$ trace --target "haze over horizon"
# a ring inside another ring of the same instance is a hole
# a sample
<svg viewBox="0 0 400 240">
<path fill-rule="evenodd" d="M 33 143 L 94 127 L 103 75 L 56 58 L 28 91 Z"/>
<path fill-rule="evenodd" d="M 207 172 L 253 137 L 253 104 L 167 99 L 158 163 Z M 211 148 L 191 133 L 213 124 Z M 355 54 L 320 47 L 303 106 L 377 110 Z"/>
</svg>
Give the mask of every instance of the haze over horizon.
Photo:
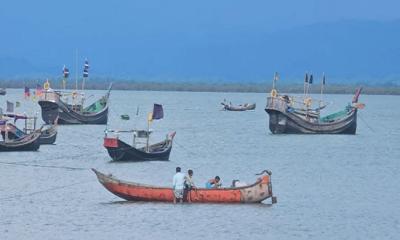
<svg viewBox="0 0 400 240">
<path fill-rule="evenodd" d="M 213 81 L 254 82 L 270 79 L 275 71 L 279 71 L 284 79 L 302 79 L 305 71 L 312 72 L 316 75 L 326 72 L 332 81 L 341 82 L 391 83 L 399 85 L 400 79 L 399 59 L 400 55 L 400 16 L 398 12 L 400 2 L 394 0 L 368 1 L 355 0 L 321 1 L 314 0 L 269 2 L 257 0 L 251 2 L 222 0 L 216 2 L 209 0 L 190 2 L 181 0 L 165 1 L 121 1 L 112 3 L 108 1 L 81 1 L 73 0 L 63 4 L 55 1 L 46 0 L 42 1 L 13 1 L 3 3 L 0 12 L 0 21 L 2 37 L 0 48 L 0 79 L 11 78 L 60 76 L 62 65 L 67 65 L 74 76 L 76 50 L 78 50 L 78 72 L 81 77 L 84 57 L 88 58 L 91 66 L 90 77 L 109 77 L 142 80 L 175 81 Z"/>
</svg>

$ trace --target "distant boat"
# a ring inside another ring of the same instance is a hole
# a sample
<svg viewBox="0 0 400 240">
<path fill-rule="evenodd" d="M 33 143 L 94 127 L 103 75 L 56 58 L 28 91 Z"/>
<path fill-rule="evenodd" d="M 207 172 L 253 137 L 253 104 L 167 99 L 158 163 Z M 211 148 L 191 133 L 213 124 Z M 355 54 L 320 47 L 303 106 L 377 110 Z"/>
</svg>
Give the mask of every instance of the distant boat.
<svg viewBox="0 0 400 240">
<path fill-rule="evenodd" d="M 44 122 L 48 123 L 52 123 L 58 116 L 58 124 L 107 124 L 108 118 L 109 98 L 112 85 L 111 84 L 106 94 L 98 100 L 86 107 L 83 106 L 84 100 L 83 95 L 74 91 L 70 93 L 65 93 L 58 91 L 48 90 L 43 92 L 43 96 L 38 102 L 42 110 L 42 117 Z M 74 97 L 82 99 L 81 101 L 77 100 L 70 104 L 63 101 L 63 97 L 69 94 Z"/>
<path fill-rule="evenodd" d="M 271 96 L 267 97 L 267 102 L 265 110 L 269 115 L 269 129 L 274 134 L 355 134 L 357 126 L 357 115 L 358 109 L 362 109 L 365 105 L 361 103 L 358 103 L 358 98 L 361 92 L 361 88 L 357 89 L 353 99 L 352 104 L 347 105 L 343 110 L 321 117 L 321 110 L 328 106 L 320 100 L 314 100 L 308 95 L 305 89 L 305 95 L 301 100 L 292 96 L 278 94 L 277 90 L 274 87 L 271 92 Z M 317 102 L 318 106 L 313 108 L 312 106 L 313 102 Z M 312 82 L 312 74 L 310 78 Z M 310 81 L 307 76 L 307 81 Z"/>
<path fill-rule="evenodd" d="M 106 129 L 106 134 L 103 145 L 107 150 L 111 158 L 115 161 L 149 161 L 153 160 L 162 161 L 168 161 L 172 147 L 175 132 L 167 135 L 165 140 L 154 144 L 149 143 L 150 136 L 152 132 L 149 128 L 150 122 L 154 120 L 163 118 L 163 112 L 162 105 L 154 104 L 153 112 L 149 114 L 148 125 L 147 130 L 139 130 L 135 129 L 131 130 L 114 130 Z M 124 133 L 131 133 L 133 136 L 133 144 L 131 145 L 123 141 L 119 137 L 119 135 Z M 107 136 L 112 132 L 115 136 L 111 137 Z M 140 141 L 142 139 L 145 141 Z"/>
<path fill-rule="evenodd" d="M 249 104 L 247 103 L 240 105 L 235 106 L 230 103 L 228 103 L 224 101 L 225 102 L 221 102 L 221 105 L 223 105 L 223 110 L 232 111 L 241 111 L 254 110 L 256 107 L 256 103 Z"/>
<path fill-rule="evenodd" d="M 4 88 L 0 88 L 0 95 L 6 95 L 6 89 Z"/>
<path fill-rule="evenodd" d="M 189 200 L 193 203 L 260 203 L 268 198 L 272 198 L 272 203 L 276 203 L 276 197 L 273 197 L 271 179 L 271 172 L 265 171 L 269 174 L 265 174 L 257 179 L 256 182 L 250 185 L 240 187 L 218 188 L 213 189 L 199 188 L 189 191 L 186 195 L 185 201 Z M 104 174 L 94 169 L 92 169 L 95 173 L 100 183 L 109 191 L 115 195 L 126 200 L 131 201 L 169 202 L 173 203 L 174 195 L 172 187 L 163 187 L 124 181 L 116 178 L 111 175 Z"/>
</svg>

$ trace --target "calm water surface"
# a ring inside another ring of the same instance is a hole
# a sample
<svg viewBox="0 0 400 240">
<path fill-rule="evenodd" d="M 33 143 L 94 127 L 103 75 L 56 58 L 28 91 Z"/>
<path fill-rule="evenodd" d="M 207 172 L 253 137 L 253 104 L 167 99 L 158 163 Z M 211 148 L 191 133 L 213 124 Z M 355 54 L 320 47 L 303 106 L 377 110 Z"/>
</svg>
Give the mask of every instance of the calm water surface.
<svg viewBox="0 0 400 240">
<path fill-rule="evenodd" d="M 271 135 L 267 127 L 268 116 L 264 111 L 267 94 L 239 93 L 140 92 L 130 91 L 112 91 L 109 128 L 122 129 L 146 126 L 145 117 L 152 109 L 152 103 L 163 103 L 165 119 L 153 123 L 153 141 L 162 140 L 168 131 L 177 131 L 176 139 L 169 162 L 113 163 L 102 145 L 105 126 L 60 126 L 56 146 L 42 146 L 38 152 L 28 152 L 0 153 L 0 239 L 213 239 L 398 239 L 400 230 L 400 125 L 399 96 L 361 96 L 360 101 L 366 103 L 366 108 L 359 113 L 357 135 Z M 126 202 L 110 193 L 100 185 L 90 168 L 113 174 L 122 179 L 157 185 L 170 185 L 176 166 L 193 169 L 196 183 L 202 186 L 206 180 L 216 175 L 221 176 L 224 185 L 228 186 L 234 178 L 251 183 L 257 178 L 253 175 L 263 169 L 271 169 L 274 193 L 278 198 L 278 204 L 270 205 L 270 198 L 262 204 L 244 205 L 193 204 L 175 205 L 167 203 Z M 28 113 L 41 112 L 36 103 L 23 101 L 23 89 L 10 90 L 7 96 L 0 96 L 0 104 L 4 109 L 6 100 L 21 101 L 22 105 L 19 111 Z M 220 103 L 225 97 L 234 103 L 257 102 L 257 109 L 252 112 L 220 112 Z M 327 111 L 339 110 L 352 99 L 350 95 L 326 95 L 331 103 Z M 122 114 L 134 115 L 138 106 L 140 115 L 128 121 L 120 120 L 118 116 Z M 89 102 L 102 95 L 104 91 L 88 91 Z M 79 168 L 73 171 L 61 167 Z"/>
</svg>

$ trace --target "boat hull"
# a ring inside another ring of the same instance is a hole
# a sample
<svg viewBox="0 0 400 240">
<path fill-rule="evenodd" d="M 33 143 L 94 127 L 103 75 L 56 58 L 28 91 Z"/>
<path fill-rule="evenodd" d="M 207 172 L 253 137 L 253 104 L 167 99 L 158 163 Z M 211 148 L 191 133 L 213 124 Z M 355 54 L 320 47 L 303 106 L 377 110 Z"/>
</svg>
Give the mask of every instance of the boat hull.
<svg viewBox="0 0 400 240">
<path fill-rule="evenodd" d="M 295 114 L 288 111 L 287 110 L 286 104 L 279 103 L 278 105 L 274 104 L 272 98 L 269 98 L 267 106 L 265 110 L 269 115 L 269 128 L 272 134 L 278 134 L 356 134 L 357 124 L 357 109 L 355 108 L 351 109 L 349 113 L 344 117 L 338 120 L 324 123 L 307 121 L 307 120 Z"/>
<path fill-rule="evenodd" d="M 100 111 L 96 113 L 81 113 L 73 110 L 69 105 L 65 103 L 60 100 L 56 101 L 40 100 L 39 104 L 42 110 L 42 120 L 48 124 L 52 124 L 58 118 L 58 124 L 107 124 L 108 118 L 108 104 Z"/>
<path fill-rule="evenodd" d="M 57 131 L 48 133 L 42 132 L 41 137 L 40 135 L 39 141 L 41 145 L 52 144 L 54 144 L 56 140 L 57 136 Z"/>
<path fill-rule="evenodd" d="M 157 144 L 151 145 L 149 149 L 153 149 L 157 146 L 162 146 L 156 150 L 152 150 L 151 152 L 142 151 L 145 149 L 137 149 L 127 144 L 119 139 L 113 138 L 105 138 L 104 145 L 108 152 L 111 158 L 115 161 L 168 161 L 169 159 L 170 153 L 172 149 L 172 140 L 167 140 Z M 107 141 L 111 141 L 116 141 L 116 144 L 108 144 Z"/>
<path fill-rule="evenodd" d="M 199 188 L 187 192 L 185 201 L 190 200 L 191 203 L 259 203 L 272 196 L 272 185 L 270 180 L 270 176 L 265 175 L 258 179 L 256 183 L 248 186 L 235 188 L 227 188 L 211 189 Z M 108 190 L 117 196 L 129 201 L 144 201 L 167 202 L 173 202 L 174 198 L 174 194 L 172 188 L 152 186 L 129 182 L 119 180 L 109 175 L 104 174 L 92 169 L 95 173 L 100 183 Z"/>
<path fill-rule="evenodd" d="M 235 106 L 229 105 L 222 103 L 223 106 L 224 104 L 224 110 L 231 111 L 241 111 L 254 110 L 256 108 L 256 104 L 255 103 L 246 105 L 247 106 Z"/>
<path fill-rule="evenodd" d="M 10 140 L 12 141 L 4 142 L 5 141 L 0 142 L 0 152 L 11 151 L 36 151 L 40 148 L 40 144 L 39 140 L 40 136 L 40 132 L 35 132 L 28 135 L 27 135 L 22 138 L 16 139 Z"/>
</svg>

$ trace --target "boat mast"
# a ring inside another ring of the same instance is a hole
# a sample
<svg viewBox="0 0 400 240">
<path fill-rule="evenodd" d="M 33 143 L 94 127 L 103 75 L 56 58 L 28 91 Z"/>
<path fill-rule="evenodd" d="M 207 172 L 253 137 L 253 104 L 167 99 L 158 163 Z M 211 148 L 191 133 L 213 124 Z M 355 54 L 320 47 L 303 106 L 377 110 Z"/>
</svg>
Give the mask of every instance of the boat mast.
<svg viewBox="0 0 400 240">
<path fill-rule="evenodd" d="M 150 133 L 149 135 L 150 127 L 150 122 L 151 120 L 148 116 L 147 127 L 147 134 L 146 138 L 147 136 L 146 143 L 146 151 L 148 154 L 149 150 L 149 137 Z M 149 116 L 153 114 L 151 113 L 150 113 Z"/>
<path fill-rule="evenodd" d="M 133 138 L 133 147 L 136 148 L 136 139 L 138 132 L 137 134 L 136 123 L 139 113 L 139 106 L 137 106 L 136 114 L 135 116 L 134 123 Z"/>
<path fill-rule="evenodd" d="M 274 76 L 272 89 L 275 89 L 276 87 L 276 81 L 278 80 L 279 76 L 278 77 L 278 72 L 275 72 Z"/>
<path fill-rule="evenodd" d="M 63 69 L 63 74 L 62 87 L 65 92 L 66 89 L 66 77 L 65 76 L 66 68 L 65 63 Z"/>
<path fill-rule="evenodd" d="M 304 94 L 304 99 L 306 96 L 306 86 L 308 83 L 308 72 L 306 72 L 304 82 L 303 88 L 304 90 L 303 96 Z"/>
<path fill-rule="evenodd" d="M 319 107 L 323 106 L 322 105 L 323 99 L 323 92 L 326 78 L 325 80 L 325 73 L 323 73 L 322 82 L 321 82 L 320 97 L 320 102 Z"/>
<path fill-rule="evenodd" d="M 75 55 L 75 76 L 76 84 L 75 89 L 77 92 L 78 88 L 78 62 L 77 64 L 78 60 L 78 51 L 76 48 Z"/>
</svg>

